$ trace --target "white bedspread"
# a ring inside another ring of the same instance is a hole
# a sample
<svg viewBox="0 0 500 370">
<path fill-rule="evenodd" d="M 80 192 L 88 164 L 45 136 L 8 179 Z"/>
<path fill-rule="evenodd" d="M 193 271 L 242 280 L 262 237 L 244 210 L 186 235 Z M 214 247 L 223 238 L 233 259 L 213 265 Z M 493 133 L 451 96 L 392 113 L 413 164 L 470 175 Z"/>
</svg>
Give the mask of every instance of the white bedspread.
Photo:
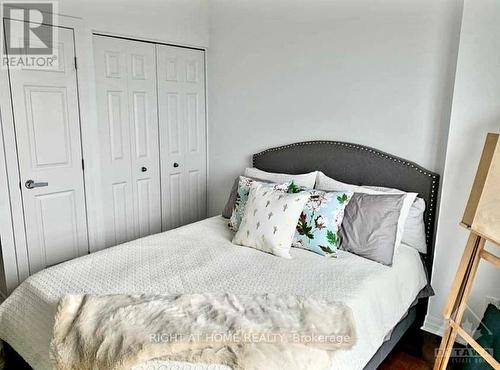
<svg viewBox="0 0 500 370">
<path fill-rule="evenodd" d="M 144 238 L 108 249 L 61 264 L 37 273 L 22 283 L 0 307 L 0 338 L 6 341 L 35 369 L 52 369 L 48 354 L 55 312 L 59 299 L 67 293 L 116 294 L 163 294 L 209 292 L 228 292 L 237 294 L 288 293 L 329 298 L 344 302 L 352 308 L 359 342 L 350 350 L 336 352 L 332 362 L 332 369 L 356 370 L 364 367 L 383 342 L 385 336 L 403 316 L 418 293 L 426 284 L 424 269 L 416 250 L 403 246 L 397 251 L 392 268 L 340 251 L 337 259 L 328 259 L 304 250 L 293 248 L 291 261 L 249 248 L 234 245 L 230 242 L 232 234 L 226 227 L 226 220 L 219 216 L 167 232 Z M 134 367 L 135 369 L 190 370 L 228 370 L 226 366 L 151 361 Z"/>
</svg>

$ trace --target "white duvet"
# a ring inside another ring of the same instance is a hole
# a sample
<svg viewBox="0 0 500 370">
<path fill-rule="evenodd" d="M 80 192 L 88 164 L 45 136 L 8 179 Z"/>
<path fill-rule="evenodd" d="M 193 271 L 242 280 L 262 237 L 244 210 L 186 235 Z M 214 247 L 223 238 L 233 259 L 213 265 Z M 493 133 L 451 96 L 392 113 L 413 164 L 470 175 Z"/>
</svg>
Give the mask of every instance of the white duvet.
<svg viewBox="0 0 500 370">
<path fill-rule="evenodd" d="M 334 353 L 332 369 L 356 370 L 364 367 L 383 342 L 385 337 L 403 316 L 418 293 L 426 284 L 424 269 L 416 250 L 402 245 L 396 254 L 391 268 L 345 252 L 338 252 L 338 259 L 329 259 L 304 250 L 293 248 L 291 261 L 249 248 L 233 245 L 230 241 L 233 235 L 226 227 L 226 220 L 218 216 L 174 230 L 133 241 L 55 266 L 33 275 L 19 286 L 0 307 L 0 338 L 6 341 L 35 369 L 52 369 L 48 353 L 55 313 L 59 299 L 67 293 L 114 294 L 135 294 L 144 293 L 161 294 L 211 292 L 228 292 L 237 294 L 286 293 L 329 298 L 344 302 L 352 308 L 359 342 L 350 350 Z M 225 366 L 152 361 L 138 365 L 134 369 L 191 370 L 228 370 Z"/>
</svg>

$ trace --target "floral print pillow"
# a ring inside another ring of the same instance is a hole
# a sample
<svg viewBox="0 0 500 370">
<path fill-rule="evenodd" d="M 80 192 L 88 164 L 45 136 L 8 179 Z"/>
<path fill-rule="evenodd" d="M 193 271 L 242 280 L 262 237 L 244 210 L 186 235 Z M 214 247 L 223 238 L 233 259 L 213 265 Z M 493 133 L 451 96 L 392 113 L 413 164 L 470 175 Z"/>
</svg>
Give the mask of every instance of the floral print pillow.
<svg viewBox="0 0 500 370">
<path fill-rule="evenodd" d="M 336 257 L 336 253 L 339 243 L 338 232 L 344 216 L 344 210 L 351 198 L 353 194 L 352 192 L 327 192 L 316 190 L 310 190 L 311 195 L 309 200 L 306 204 L 299 218 L 292 246 L 309 250 L 321 255 L 331 257 Z"/>
<path fill-rule="evenodd" d="M 234 208 L 230 219 L 228 225 L 229 229 L 235 232 L 238 231 L 241 221 L 243 217 L 250 190 L 252 183 L 258 183 L 265 187 L 268 187 L 280 191 L 287 192 L 292 183 L 285 183 L 281 184 L 260 182 L 244 176 L 239 177 L 238 189 Z"/>
</svg>

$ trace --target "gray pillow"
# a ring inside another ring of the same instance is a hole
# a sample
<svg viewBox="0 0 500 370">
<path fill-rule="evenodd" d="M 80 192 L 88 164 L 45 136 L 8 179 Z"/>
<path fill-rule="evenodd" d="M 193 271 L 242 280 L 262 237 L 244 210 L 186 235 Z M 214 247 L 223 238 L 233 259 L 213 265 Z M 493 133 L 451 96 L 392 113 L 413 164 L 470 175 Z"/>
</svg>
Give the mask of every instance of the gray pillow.
<svg viewBox="0 0 500 370">
<path fill-rule="evenodd" d="M 381 195 L 375 195 L 359 193 L 355 193 L 349 202 L 345 209 L 345 213 L 340 232 L 341 242 L 340 249 L 389 266 L 392 266 L 399 217 L 406 195 L 395 194 Z"/>
<path fill-rule="evenodd" d="M 423 254 L 427 253 L 426 235 L 425 231 L 424 214 L 426 207 L 425 200 L 421 198 L 417 197 L 410 208 L 405 224 L 402 239 L 402 243 L 410 246 L 416 249 Z M 389 194 L 405 194 L 401 190 L 384 187 L 368 186 L 363 186 L 363 187 L 374 190 L 388 193 Z"/>
</svg>

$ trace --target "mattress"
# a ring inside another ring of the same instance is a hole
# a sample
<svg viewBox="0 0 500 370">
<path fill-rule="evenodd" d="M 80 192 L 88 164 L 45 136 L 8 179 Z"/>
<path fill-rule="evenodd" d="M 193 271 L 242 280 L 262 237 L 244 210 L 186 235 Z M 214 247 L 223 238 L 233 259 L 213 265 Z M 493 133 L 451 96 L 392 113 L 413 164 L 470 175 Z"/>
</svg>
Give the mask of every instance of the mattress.
<svg viewBox="0 0 500 370">
<path fill-rule="evenodd" d="M 146 237 L 69 261 L 41 271 L 23 282 L 0 307 L 0 338 L 7 342 L 35 369 L 51 369 L 49 347 L 56 308 L 60 298 L 69 293 L 112 294 L 171 294 L 205 292 L 230 292 L 235 294 L 286 293 L 337 299 L 352 307 L 358 339 L 352 350 L 335 352 L 332 359 L 332 369 L 361 370 L 380 347 L 386 336 L 404 315 L 419 292 L 426 284 L 425 272 L 417 251 L 402 245 L 396 254 L 391 268 L 340 250 L 336 259 L 329 259 L 305 250 L 292 248 L 292 260 L 284 259 L 249 248 L 233 245 L 231 241 L 232 234 L 226 227 L 227 220 L 217 216 L 170 231 Z M 179 363 L 158 360 L 136 365 L 135 369 L 228 370 L 227 366 Z"/>
</svg>

